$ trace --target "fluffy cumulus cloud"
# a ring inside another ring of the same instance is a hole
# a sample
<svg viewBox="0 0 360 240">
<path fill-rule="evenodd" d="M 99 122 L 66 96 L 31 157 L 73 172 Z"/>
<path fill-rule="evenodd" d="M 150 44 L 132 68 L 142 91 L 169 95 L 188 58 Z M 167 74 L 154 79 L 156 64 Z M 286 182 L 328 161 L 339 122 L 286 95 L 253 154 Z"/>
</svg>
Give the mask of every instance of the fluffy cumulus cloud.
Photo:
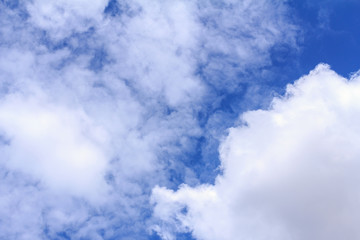
<svg viewBox="0 0 360 240">
<path fill-rule="evenodd" d="M 289 21 L 286 3 L 280 0 L 208 1 L 147 1 L 105 0 L 15 1 L 1 0 L 0 6 L 0 239 L 148 239 L 148 226 L 152 225 L 150 197 L 152 188 L 157 185 L 173 188 L 180 182 L 198 184 L 196 172 L 183 162 L 187 153 L 194 151 L 193 144 L 211 130 L 218 128 L 215 123 L 206 129 L 199 119 L 200 113 L 209 117 L 219 105 L 221 95 L 240 93 L 239 85 L 246 80 L 250 87 L 257 84 L 241 76 L 253 74 L 271 63 L 270 49 L 277 44 L 295 45 L 296 28 Z M 210 199 L 217 200 L 216 194 L 203 187 L 204 196 L 192 190 L 199 206 Z M 160 234 L 170 234 L 170 230 L 166 233 L 151 227 Z M 164 207 L 163 217 L 170 213 Z"/>
<path fill-rule="evenodd" d="M 360 192 L 358 187 L 360 162 L 360 151 L 358 145 L 360 138 L 360 126 L 358 120 L 360 116 L 360 77 L 356 73 L 348 80 L 336 74 L 328 65 L 320 64 L 307 75 L 288 86 L 285 96 L 274 98 L 269 109 L 245 112 L 242 116 L 240 126 L 229 129 L 229 134 L 220 147 L 221 160 L 224 173 L 218 176 L 214 185 L 201 185 L 192 188 L 186 185 L 181 186 L 177 191 L 156 187 L 153 191 L 154 213 L 160 219 L 153 228 L 160 232 L 164 239 L 174 239 L 173 234 L 177 232 L 191 232 L 196 239 L 212 240 L 223 239 L 275 239 L 280 240 L 299 239 L 356 239 L 360 237 L 360 232 L 357 226 L 360 216 L 359 202 Z"/>
</svg>

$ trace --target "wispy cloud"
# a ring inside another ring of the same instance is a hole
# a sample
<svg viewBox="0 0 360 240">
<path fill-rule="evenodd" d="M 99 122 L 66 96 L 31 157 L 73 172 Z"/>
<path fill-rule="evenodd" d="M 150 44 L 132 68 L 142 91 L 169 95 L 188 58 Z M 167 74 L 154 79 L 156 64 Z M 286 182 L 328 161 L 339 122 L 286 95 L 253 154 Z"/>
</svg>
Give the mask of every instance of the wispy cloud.
<svg viewBox="0 0 360 240">
<path fill-rule="evenodd" d="M 5 141 L 0 141 L 2 188 L 1 209 L 2 207 L 0 237 L 17 239 L 70 238 L 108 239 L 115 237 L 147 238 L 145 233 L 151 216 L 150 193 L 155 184 L 175 188 L 180 181 L 172 179 L 181 174 L 180 180 L 189 183 L 199 183 L 195 171 L 182 162 L 185 152 L 192 152 L 194 140 L 216 132 L 221 125 L 222 113 L 216 112 L 224 95 L 241 93 L 240 83 L 245 81 L 250 85 L 254 84 L 245 77 L 270 64 L 270 50 L 276 43 L 295 45 L 296 28 L 288 21 L 286 5 L 281 1 L 176 1 L 91 1 L 36 1 L 0 2 L 0 84 L 0 135 Z M 200 113 L 207 117 L 200 120 Z"/>
</svg>

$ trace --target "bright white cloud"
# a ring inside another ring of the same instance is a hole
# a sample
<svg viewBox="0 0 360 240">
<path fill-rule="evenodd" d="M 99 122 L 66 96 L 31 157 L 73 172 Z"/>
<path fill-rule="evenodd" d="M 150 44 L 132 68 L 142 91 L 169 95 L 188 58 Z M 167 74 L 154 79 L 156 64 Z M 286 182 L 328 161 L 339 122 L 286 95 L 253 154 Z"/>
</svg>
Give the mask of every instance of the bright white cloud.
<svg viewBox="0 0 360 240">
<path fill-rule="evenodd" d="M 103 177 L 106 171 L 107 162 L 109 158 L 104 150 L 108 140 L 106 132 L 100 127 L 92 123 L 85 113 L 80 110 L 71 110 L 45 103 L 48 99 L 34 96 L 27 98 L 17 95 L 11 95 L 0 101 L 0 110 L 1 114 L 0 119 L 1 132 L 5 132 L 10 141 L 9 145 L 1 148 L 1 154 L 6 164 L 12 169 L 19 169 L 25 172 L 37 176 L 57 192 L 61 192 L 70 193 L 76 196 L 88 196 L 90 199 L 102 197 L 106 191 L 106 185 Z"/>
<path fill-rule="evenodd" d="M 274 99 L 269 109 L 246 112 L 241 118 L 242 124 L 229 130 L 229 134 L 221 146 L 220 151 L 224 173 L 217 178 L 215 185 L 205 185 L 193 188 L 184 185 L 176 192 L 158 187 L 153 190 L 153 201 L 156 205 L 154 213 L 163 223 L 154 226 L 166 239 L 174 239 L 171 234 L 177 231 L 191 231 L 196 239 L 212 240 L 223 239 L 272 239 L 276 240 L 303 239 L 358 239 L 360 235 L 357 224 L 360 218 L 360 210 L 358 205 L 360 193 L 357 184 L 359 180 L 360 152 L 358 145 L 360 138 L 360 79 L 358 74 L 348 80 L 338 75 L 326 65 L 320 64 L 308 75 L 303 77 L 288 87 L 285 96 Z"/>
</svg>

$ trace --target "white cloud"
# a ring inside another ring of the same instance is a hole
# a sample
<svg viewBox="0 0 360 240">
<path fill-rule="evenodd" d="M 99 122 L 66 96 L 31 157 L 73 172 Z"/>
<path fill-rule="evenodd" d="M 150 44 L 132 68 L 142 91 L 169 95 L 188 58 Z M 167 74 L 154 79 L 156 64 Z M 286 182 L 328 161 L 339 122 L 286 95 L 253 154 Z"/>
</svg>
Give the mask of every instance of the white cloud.
<svg viewBox="0 0 360 240">
<path fill-rule="evenodd" d="M 87 30 L 91 26 L 102 20 L 102 14 L 108 2 L 107 0 L 92 0 L 91 2 L 84 0 L 60 0 L 54 1 L 37 0 L 25 3 L 30 16 L 31 21 L 36 26 L 48 31 L 48 32 L 54 39 L 59 40 L 72 34 L 78 32 L 82 32 Z"/>
<path fill-rule="evenodd" d="M 60 106 L 55 106 L 45 103 L 48 99 L 40 97 L 33 97 L 28 98 L 14 94 L 7 97 L 0 102 L 0 120 L 1 132 L 5 132 L 10 141 L 8 146 L 1 148 L 1 154 L 6 164 L 12 169 L 19 169 L 39 177 L 51 188 L 58 192 L 70 193 L 76 196 L 86 196 L 91 199 L 101 197 L 106 191 L 106 185 L 104 179 L 107 163 L 109 157 L 104 150 L 108 141 L 108 137 L 105 131 L 100 127 L 95 125 L 82 110 L 73 110 L 67 109 Z"/>
<path fill-rule="evenodd" d="M 268 66 L 271 62 L 269 51 L 275 44 L 287 44 L 295 48 L 296 44 L 295 37 L 298 30 L 287 18 L 288 10 L 287 5 L 282 1 L 268 1 L 264 0 L 254 1 L 237 1 L 227 0 L 218 2 L 210 1 L 199 1 L 199 16 L 204 26 L 202 30 L 201 41 L 205 51 L 202 51 L 200 57 L 203 69 L 203 73 L 210 84 L 218 89 L 224 89 L 228 91 L 232 91 L 238 87 L 238 83 L 245 80 L 239 79 L 239 75 L 245 75 L 264 66 Z"/>
<path fill-rule="evenodd" d="M 8 221 L 0 232 L 0 237 L 14 236 L 18 239 L 32 239 L 51 238 L 65 230 L 73 239 L 90 238 L 101 238 L 100 229 L 109 238 L 130 232 L 136 235 L 137 239 L 146 238 L 140 234 L 145 228 L 143 211 L 149 211 L 149 196 L 151 188 L 157 184 L 168 186 L 174 184 L 168 178 L 168 166 L 185 173 L 184 178 L 196 182 L 192 169 L 177 169 L 183 163 L 176 163 L 176 157 L 192 148 L 190 138 L 202 136 L 203 132 L 199 125 L 196 115 L 206 101 L 216 101 L 208 96 L 209 85 L 219 89 L 229 89 L 243 80 L 235 77 L 238 71 L 253 70 L 268 64 L 269 49 L 278 42 L 290 43 L 294 33 L 293 26 L 286 23 L 286 8 L 282 1 L 262 1 L 260 5 L 255 1 L 234 2 L 226 1 L 219 5 L 210 1 L 193 2 L 189 1 L 117 1 L 127 7 L 119 16 L 108 16 L 103 13 L 108 1 L 49 1 L 35 0 L 31 1 L 19 1 L 19 7 L 7 8 L 7 1 L 0 2 L 0 32 L 1 36 L 0 59 L 0 135 L 8 143 L 0 145 L 2 180 L 0 184 L 2 191 L 0 221 Z M 219 72 L 226 72 L 230 77 L 217 77 Z M 229 66 L 235 62 L 240 62 L 241 67 L 233 68 Z M 100 62 L 96 68 L 91 65 L 94 60 Z M 114 230 L 114 224 L 126 228 Z M 222 55 L 224 60 L 212 56 Z M 199 73 L 200 65 L 205 71 Z M 267 23 L 261 24 L 263 17 Z"/>
<path fill-rule="evenodd" d="M 177 231 L 191 231 L 196 239 L 212 240 L 223 239 L 287 239 L 357 239 L 360 235 L 357 225 L 360 215 L 358 204 L 360 193 L 357 186 L 359 180 L 360 152 L 358 145 L 360 138 L 360 128 L 358 122 L 360 115 L 360 79 L 357 74 L 348 80 L 336 74 L 326 65 L 320 64 L 308 75 L 289 85 L 285 96 L 273 100 L 271 107 L 267 110 L 250 111 L 242 115 L 242 126 L 231 128 L 220 149 L 222 165 L 224 171 L 223 175 L 217 177 L 215 185 L 201 186 L 194 188 L 183 186 L 176 192 L 157 187 L 153 191 L 153 202 L 156 203 L 154 214 L 161 220 L 166 222 L 158 231 L 164 235 L 164 239 L 172 239 L 171 234 Z"/>
</svg>

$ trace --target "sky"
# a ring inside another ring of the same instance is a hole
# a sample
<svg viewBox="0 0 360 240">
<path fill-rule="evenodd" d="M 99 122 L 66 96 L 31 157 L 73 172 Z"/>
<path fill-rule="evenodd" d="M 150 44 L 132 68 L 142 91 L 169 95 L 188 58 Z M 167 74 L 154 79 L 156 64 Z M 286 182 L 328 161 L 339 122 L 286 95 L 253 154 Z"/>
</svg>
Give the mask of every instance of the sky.
<svg viewBox="0 0 360 240">
<path fill-rule="evenodd" d="M 304 240 L 360 239 L 357 223 L 360 219 L 359 199 L 360 139 L 360 2 L 356 0 L 196 0 L 90 0 L 0 0 L 0 239 L 15 240 L 116 240 Z"/>
</svg>

